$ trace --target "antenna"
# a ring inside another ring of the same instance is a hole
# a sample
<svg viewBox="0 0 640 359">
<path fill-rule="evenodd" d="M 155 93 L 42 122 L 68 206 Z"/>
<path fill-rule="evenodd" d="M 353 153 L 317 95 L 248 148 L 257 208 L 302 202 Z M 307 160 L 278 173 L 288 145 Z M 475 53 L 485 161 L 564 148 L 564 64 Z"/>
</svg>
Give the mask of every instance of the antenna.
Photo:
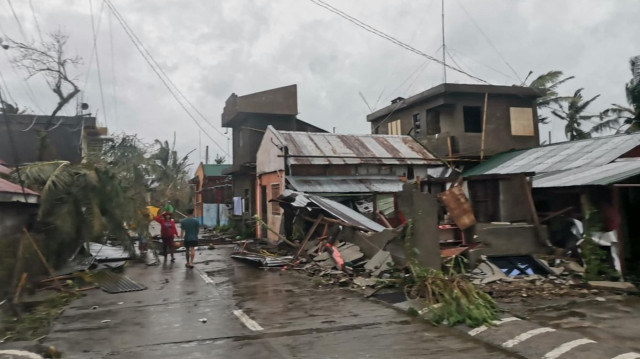
<svg viewBox="0 0 640 359">
<path fill-rule="evenodd" d="M 447 80 L 446 73 L 446 55 L 445 34 L 445 23 L 444 4 L 444 0 L 441 0 L 442 20 L 442 52 L 443 70 L 443 74 L 444 82 L 445 84 Z"/>
</svg>

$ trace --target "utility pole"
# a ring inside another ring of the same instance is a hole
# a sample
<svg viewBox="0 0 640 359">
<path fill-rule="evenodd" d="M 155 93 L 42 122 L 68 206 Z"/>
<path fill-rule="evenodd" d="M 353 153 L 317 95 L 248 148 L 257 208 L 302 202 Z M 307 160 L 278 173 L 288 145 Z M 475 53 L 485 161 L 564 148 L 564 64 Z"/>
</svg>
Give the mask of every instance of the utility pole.
<svg viewBox="0 0 640 359">
<path fill-rule="evenodd" d="M 443 74 L 444 82 L 445 84 L 447 80 L 446 71 L 446 55 L 445 34 L 445 23 L 444 4 L 444 0 L 441 0 L 442 20 L 442 52 L 443 70 Z"/>
<path fill-rule="evenodd" d="M 207 144 L 206 148 L 205 157 L 205 164 L 209 164 L 209 147 Z"/>
</svg>

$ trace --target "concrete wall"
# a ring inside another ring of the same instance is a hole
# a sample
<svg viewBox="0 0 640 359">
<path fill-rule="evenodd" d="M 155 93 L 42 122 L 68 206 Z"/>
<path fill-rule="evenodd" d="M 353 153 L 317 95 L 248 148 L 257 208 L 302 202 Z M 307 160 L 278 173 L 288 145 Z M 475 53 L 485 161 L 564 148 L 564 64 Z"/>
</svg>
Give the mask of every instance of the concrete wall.
<svg viewBox="0 0 640 359">
<path fill-rule="evenodd" d="M 398 192 L 398 200 L 399 210 L 404 214 L 405 218 L 413 220 L 413 235 L 410 240 L 409 247 L 419 250 L 418 260 L 421 264 L 427 267 L 437 269 L 441 269 L 441 262 L 438 229 L 438 212 L 439 206 L 435 196 L 431 194 L 421 192 L 413 185 L 405 185 L 402 192 Z M 391 242 L 396 247 L 404 244 Z M 394 256 L 394 261 L 399 259 Z M 390 247 L 390 250 L 394 254 Z"/>
<path fill-rule="evenodd" d="M 258 113 L 269 114 L 290 115 L 294 116 L 298 114 L 297 99 L 297 85 L 285 86 L 242 96 L 238 96 L 234 93 L 227 99 L 222 116 L 222 125 L 226 127 L 231 120 L 239 113 Z"/>
<path fill-rule="evenodd" d="M 543 244 L 547 239 L 547 231 L 546 226 L 542 226 L 541 230 L 543 238 L 539 239 L 536 234 L 535 226 L 531 225 L 517 225 L 503 224 L 477 223 L 475 227 L 475 232 L 478 237 L 476 241 L 480 242 L 484 245 L 478 250 L 485 255 L 519 255 L 542 254 L 547 254 L 549 248 Z"/>
<path fill-rule="evenodd" d="M 271 128 L 269 128 L 262 139 L 261 143 L 257 152 L 256 167 L 256 171 L 257 175 L 272 172 L 284 170 L 284 157 L 280 157 L 285 153 L 281 149 L 283 145 L 282 141 L 275 131 Z"/>
<path fill-rule="evenodd" d="M 448 156 L 448 150 L 447 137 L 453 136 L 454 155 L 458 154 L 462 156 L 479 156 L 481 146 L 481 133 L 465 133 L 464 128 L 463 106 L 484 106 L 484 93 L 471 94 L 461 93 L 459 94 L 448 94 L 437 96 L 426 101 L 394 113 L 388 118 L 387 122 L 400 120 L 403 134 L 407 134 L 413 126 L 413 115 L 419 112 L 421 120 L 421 132 L 417 137 L 427 146 L 441 156 Z M 533 109 L 533 121 L 536 121 L 537 113 L 534 100 L 513 95 L 489 94 L 487 108 L 487 116 L 485 140 L 485 155 L 490 155 L 513 149 L 531 148 L 539 145 L 539 136 L 537 123 L 534 123 L 534 136 L 515 136 L 511 135 L 510 107 L 527 107 Z M 442 111 L 440 121 L 441 133 L 437 135 L 427 135 L 426 120 L 426 110 L 437 108 Z M 382 120 L 381 118 L 371 122 L 372 133 L 387 134 L 388 130 L 386 123 L 375 129 Z"/>
</svg>

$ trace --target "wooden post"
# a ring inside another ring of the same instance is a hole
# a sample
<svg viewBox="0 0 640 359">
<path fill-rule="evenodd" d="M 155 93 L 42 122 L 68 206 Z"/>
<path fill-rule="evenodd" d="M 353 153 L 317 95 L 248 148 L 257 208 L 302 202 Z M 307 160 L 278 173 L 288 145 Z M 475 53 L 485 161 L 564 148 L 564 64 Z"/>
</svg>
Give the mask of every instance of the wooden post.
<svg viewBox="0 0 640 359">
<path fill-rule="evenodd" d="M 621 274 L 624 278 L 625 270 L 624 245 L 623 237 L 626 237 L 626 231 L 621 224 L 616 230 L 616 236 L 618 240 L 618 255 L 620 262 Z M 621 209 L 620 192 L 620 188 L 614 186 L 612 189 L 612 205 L 615 210 L 621 217 L 624 212 Z"/>
<path fill-rule="evenodd" d="M 13 301 L 13 304 L 17 304 L 19 297 L 24 286 L 26 281 L 27 275 L 26 271 L 25 273 L 24 271 L 21 276 L 21 278 L 14 295 Z"/>
<path fill-rule="evenodd" d="M 521 174 L 520 176 L 523 190 L 526 198 L 535 228 L 535 232 L 537 239 L 541 242 L 546 246 L 552 246 L 548 241 L 543 241 L 544 236 L 543 236 L 538 215 L 535 206 L 532 196 L 531 188 L 527 179 L 525 175 Z"/>
<path fill-rule="evenodd" d="M 484 157 L 485 139 L 486 127 L 487 107 L 488 99 L 488 93 L 485 93 L 484 105 L 483 110 L 483 118 L 482 127 L 481 142 L 480 159 L 481 161 L 485 158 Z"/>
<path fill-rule="evenodd" d="M 386 228 L 392 228 L 391 224 L 389 223 L 387 219 L 381 211 L 377 211 L 376 214 L 381 221 L 382 221 Z"/>
<path fill-rule="evenodd" d="M 19 282 L 18 277 L 19 279 L 19 274 L 22 270 L 23 265 L 22 264 L 23 260 L 23 256 L 24 246 L 23 236 L 20 236 L 17 253 L 13 276 L 12 278 L 11 289 L 17 288 Z"/>
<path fill-rule="evenodd" d="M 451 136 L 448 136 L 447 139 L 448 150 L 449 158 L 450 160 L 453 156 L 452 151 L 452 145 Z"/>
<path fill-rule="evenodd" d="M 299 257 L 305 246 L 311 237 L 318 226 L 322 221 L 324 217 L 321 213 L 316 219 L 313 223 L 313 224 L 310 230 L 309 230 L 300 246 L 299 250 L 298 251 L 294 257 L 293 260 L 294 261 Z M 326 225 L 325 228 L 326 230 Z"/>
<path fill-rule="evenodd" d="M 44 264 L 50 275 L 54 280 L 55 285 L 59 290 L 63 289 L 60 283 L 56 278 L 56 277 L 55 273 L 53 269 L 48 263 L 39 249 L 37 245 L 27 230 L 23 226 L 23 231 L 37 253 L 43 264 Z"/>
</svg>

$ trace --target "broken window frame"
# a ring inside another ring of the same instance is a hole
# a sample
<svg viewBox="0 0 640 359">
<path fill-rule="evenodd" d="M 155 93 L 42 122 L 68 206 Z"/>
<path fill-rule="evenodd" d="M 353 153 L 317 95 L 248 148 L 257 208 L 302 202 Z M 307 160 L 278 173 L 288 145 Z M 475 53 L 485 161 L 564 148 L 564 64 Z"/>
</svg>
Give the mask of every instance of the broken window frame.
<svg viewBox="0 0 640 359">
<path fill-rule="evenodd" d="M 414 113 L 412 117 L 413 129 L 414 135 L 416 136 L 420 135 L 421 131 L 421 122 L 420 113 L 418 112 L 416 113 Z"/>
<path fill-rule="evenodd" d="M 426 116 L 426 135 L 436 135 L 441 133 L 441 114 L 440 110 L 436 109 L 428 109 L 425 114 Z"/>
</svg>

